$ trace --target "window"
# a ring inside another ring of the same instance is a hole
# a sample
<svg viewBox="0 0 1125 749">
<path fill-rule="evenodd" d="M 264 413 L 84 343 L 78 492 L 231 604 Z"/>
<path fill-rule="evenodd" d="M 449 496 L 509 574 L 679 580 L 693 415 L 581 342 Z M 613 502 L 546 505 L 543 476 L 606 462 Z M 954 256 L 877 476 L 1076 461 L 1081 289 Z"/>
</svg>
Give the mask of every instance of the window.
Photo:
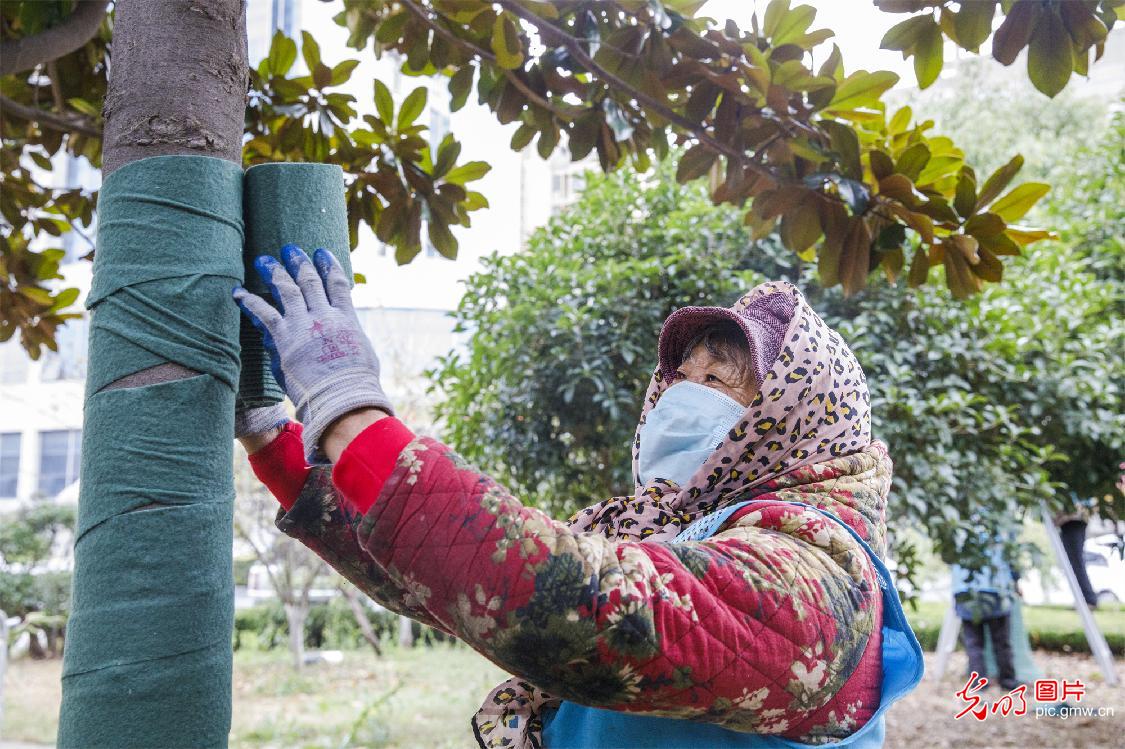
<svg viewBox="0 0 1125 749">
<path fill-rule="evenodd" d="M 0 497 L 5 498 L 15 497 L 17 492 L 20 455 L 21 437 L 20 433 L 0 433 Z"/>
<path fill-rule="evenodd" d="M 40 432 L 40 450 L 38 492 L 47 497 L 53 497 L 78 478 L 81 435 L 81 430 L 59 430 Z"/>
</svg>

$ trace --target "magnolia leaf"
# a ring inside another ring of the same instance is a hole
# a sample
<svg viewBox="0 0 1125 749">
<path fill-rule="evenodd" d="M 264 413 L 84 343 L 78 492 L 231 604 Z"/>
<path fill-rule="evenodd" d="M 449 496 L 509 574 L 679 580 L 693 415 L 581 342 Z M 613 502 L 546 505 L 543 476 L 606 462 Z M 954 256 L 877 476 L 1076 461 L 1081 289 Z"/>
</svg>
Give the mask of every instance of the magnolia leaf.
<svg viewBox="0 0 1125 749">
<path fill-rule="evenodd" d="M 495 55 L 497 64 L 506 69 L 514 69 L 520 67 L 524 59 L 519 31 L 509 16 L 505 14 L 497 15 L 494 22 L 490 42 L 491 48 Z"/>
<path fill-rule="evenodd" d="M 1043 183 L 1029 182 L 1018 186 L 990 206 L 990 211 L 1001 217 L 1008 224 L 1018 220 L 1026 214 L 1035 203 L 1049 191 L 1050 186 Z"/>
<path fill-rule="evenodd" d="M 908 284 L 912 287 L 918 287 L 927 282 L 929 267 L 929 262 L 925 251 L 920 247 L 915 249 L 908 276 Z"/>
<path fill-rule="evenodd" d="M 977 210 L 986 206 L 1002 192 L 1020 170 L 1025 162 L 1023 156 L 1018 154 L 1006 164 L 998 168 L 985 182 L 980 191 L 975 208 Z"/>
<path fill-rule="evenodd" d="M 992 22 L 995 12 L 996 0 L 974 0 L 970 2 L 961 2 L 959 11 L 954 15 L 954 26 L 958 45 L 972 52 L 978 52 L 980 46 L 988 37 L 992 29 Z"/>
<path fill-rule="evenodd" d="M 913 181 L 917 179 L 930 158 L 930 152 L 925 143 L 915 143 L 904 151 L 899 157 L 895 165 L 895 170 Z"/>
<path fill-rule="evenodd" d="M 467 64 L 450 78 L 449 86 L 450 100 L 450 110 L 453 112 L 460 110 L 465 104 L 472 87 L 475 72 L 475 68 L 471 65 Z"/>
<path fill-rule="evenodd" d="M 943 67 L 944 38 L 939 27 L 931 22 L 931 25 L 919 35 L 918 42 L 914 50 L 914 68 L 919 88 L 926 89 L 935 82 Z"/>
<path fill-rule="evenodd" d="M 272 40 L 268 56 L 269 68 L 272 74 L 276 76 L 284 76 L 291 68 L 297 57 L 297 46 L 294 40 L 285 35 L 282 31 L 278 29 Z"/>
<path fill-rule="evenodd" d="M 319 45 L 311 34 L 307 31 L 302 31 L 302 56 L 309 71 L 313 71 L 321 61 Z"/>
<path fill-rule="evenodd" d="M 986 212 L 971 216 L 965 223 L 963 228 L 964 232 L 978 238 L 991 236 L 999 234 L 1005 230 L 1006 226 L 1004 220 L 995 213 Z"/>
<path fill-rule="evenodd" d="M 780 234 L 783 244 L 792 251 L 799 254 L 813 246 L 820 237 L 822 232 L 816 207 L 811 200 L 805 200 L 781 216 L 780 225 Z"/>
<path fill-rule="evenodd" d="M 996 255 L 982 247 L 979 251 L 979 262 L 971 267 L 971 271 L 978 277 L 988 282 L 998 283 L 1002 280 L 1003 270 L 1003 265 Z"/>
<path fill-rule="evenodd" d="M 1045 11 L 1036 25 L 1029 44 L 1028 63 L 1028 74 L 1034 86 L 1041 92 L 1052 98 L 1064 89 L 1074 69 L 1073 51 L 1070 38 L 1061 18 L 1055 9 Z"/>
<path fill-rule="evenodd" d="M 992 54 L 995 59 L 1005 65 L 1012 64 L 1022 49 L 1029 43 L 1040 12 L 1040 4 L 1032 2 L 1018 2 L 1012 8 L 994 34 L 992 44 Z"/>
<path fill-rule="evenodd" d="M 374 99 L 379 119 L 388 127 L 393 123 L 394 109 L 393 98 L 388 88 L 381 80 L 374 79 Z"/>
<path fill-rule="evenodd" d="M 1025 245 L 1046 239 L 1057 239 L 1059 235 L 1048 230 L 1040 229 L 1027 228 L 1009 225 L 1004 233 L 1019 245 Z"/>
<path fill-rule="evenodd" d="M 677 168 L 676 177 L 677 182 L 684 183 L 706 174 L 717 157 L 716 153 L 702 144 L 697 144 L 686 151 L 681 157 Z"/>
<path fill-rule="evenodd" d="M 483 178 L 491 169 L 491 165 L 483 161 L 471 161 L 452 169 L 445 176 L 445 180 L 454 184 L 463 185 L 468 182 Z"/>
<path fill-rule="evenodd" d="M 878 102 L 882 94 L 898 82 L 899 76 L 888 71 L 878 71 L 874 73 L 869 73 L 861 70 L 854 73 L 842 81 L 836 89 L 836 94 L 829 106 L 830 110 L 842 112 L 873 105 Z"/>
<path fill-rule="evenodd" d="M 863 217 L 852 217 L 849 221 L 849 226 L 843 242 L 840 260 L 840 278 L 846 296 L 850 296 L 859 291 L 865 286 L 870 267 L 870 248 L 872 239 L 870 229 Z"/>
<path fill-rule="evenodd" d="M 893 26 L 886 32 L 880 43 L 880 49 L 899 51 L 904 52 L 904 57 L 915 49 L 921 37 L 937 27 L 931 15 L 926 14 L 912 17 Z"/>
<path fill-rule="evenodd" d="M 412 125 L 425 108 L 428 95 L 428 88 L 421 86 L 414 89 L 406 98 L 402 104 L 397 117 L 397 129 L 400 131 Z"/>
</svg>

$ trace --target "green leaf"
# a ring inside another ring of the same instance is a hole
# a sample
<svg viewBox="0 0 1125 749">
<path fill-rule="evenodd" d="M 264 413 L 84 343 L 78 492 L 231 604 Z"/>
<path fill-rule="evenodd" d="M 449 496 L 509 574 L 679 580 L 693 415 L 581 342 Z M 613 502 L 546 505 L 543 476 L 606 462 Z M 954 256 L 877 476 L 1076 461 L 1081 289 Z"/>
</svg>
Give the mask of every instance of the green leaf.
<svg viewBox="0 0 1125 749">
<path fill-rule="evenodd" d="M 425 108 L 428 94 L 428 88 L 421 86 L 414 89 L 406 98 L 402 104 L 397 117 L 397 123 L 396 127 L 400 131 L 412 125 Z"/>
<path fill-rule="evenodd" d="M 389 127 L 393 123 L 394 111 L 394 105 L 393 98 L 389 90 L 385 84 L 376 78 L 374 81 L 374 98 L 377 111 L 380 120 Z"/>
<path fill-rule="evenodd" d="M 677 168 L 676 177 L 677 182 L 684 183 L 702 176 L 708 172 L 717 157 L 716 153 L 702 144 L 698 144 L 688 149 L 681 157 Z"/>
<path fill-rule="evenodd" d="M 1034 204 L 1049 191 L 1050 186 L 1044 183 L 1028 182 L 1015 188 L 990 206 L 990 212 L 998 215 L 1007 223 L 1012 223 L 1018 220 L 1027 213 Z"/>
<path fill-rule="evenodd" d="M 970 2 L 961 2 L 959 10 L 954 17 L 954 25 L 958 44 L 969 51 L 978 52 L 980 46 L 988 37 L 991 32 L 996 3 L 995 0 L 974 0 Z"/>
<path fill-rule="evenodd" d="M 884 35 L 880 43 L 880 48 L 908 53 L 916 47 L 921 36 L 937 26 L 932 16 L 927 14 L 912 17 L 893 26 Z"/>
<path fill-rule="evenodd" d="M 976 209 L 986 206 L 1003 191 L 1022 167 L 1024 163 L 1024 158 L 1018 154 L 1006 164 L 997 169 L 993 174 L 988 177 L 981 189 L 977 200 Z"/>
<path fill-rule="evenodd" d="M 931 23 L 930 27 L 920 35 L 914 51 L 914 68 L 918 84 L 920 89 L 925 89 L 934 83 L 943 68 L 944 37 L 939 27 Z"/>
<path fill-rule="evenodd" d="M 1074 65 L 1073 51 L 1070 39 L 1062 20 L 1056 10 L 1047 11 L 1035 28 L 1030 41 L 1028 57 L 1028 74 L 1034 86 L 1041 92 L 1052 98 L 1064 89 L 1073 71 Z"/>
<path fill-rule="evenodd" d="M 496 57 L 497 64 L 506 69 L 516 69 L 522 65 L 524 58 L 519 31 L 511 19 L 507 14 L 502 13 L 495 18 L 490 41 L 491 48 Z"/>
<path fill-rule="evenodd" d="M 101 113 L 98 107 L 84 99 L 75 97 L 67 100 L 67 104 L 72 108 L 81 113 L 90 117 L 99 118 Z"/>
<path fill-rule="evenodd" d="M 314 37 L 307 31 L 302 31 L 302 47 L 301 52 L 307 68 L 310 72 L 314 70 L 321 61 L 319 46 Z"/>
<path fill-rule="evenodd" d="M 815 18 L 816 10 L 808 5 L 801 5 L 794 8 L 780 18 L 775 28 L 769 36 L 774 47 L 778 47 L 784 44 L 798 41 L 805 33 Z"/>
<path fill-rule="evenodd" d="M 874 73 L 869 73 L 865 71 L 857 71 L 845 79 L 837 88 L 835 96 L 830 104 L 829 109 L 842 112 L 873 105 L 878 102 L 883 93 L 896 84 L 899 79 L 898 75 L 888 71 L 878 71 Z"/>
<path fill-rule="evenodd" d="M 455 259 L 457 255 L 458 244 L 456 239 L 450 230 L 447 224 L 433 217 L 428 221 L 427 231 L 428 237 L 436 250 L 444 257 L 451 259 Z"/>
<path fill-rule="evenodd" d="M 335 66 L 331 68 L 331 72 L 330 85 L 341 85 L 349 80 L 352 72 L 359 63 L 359 60 L 352 59 L 343 61 Z"/>
<path fill-rule="evenodd" d="M 475 72 L 475 68 L 470 64 L 466 64 L 451 77 L 449 84 L 449 90 L 451 98 L 450 103 L 450 110 L 453 112 L 460 110 L 464 105 L 472 88 Z"/>
<path fill-rule="evenodd" d="M 273 37 L 268 55 L 269 67 L 272 75 L 283 76 L 290 70 L 297 57 L 297 46 L 294 40 L 285 35 L 282 31 L 278 30 Z"/>
<path fill-rule="evenodd" d="M 513 135 L 510 144 L 510 148 L 515 151 L 520 151 L 528 145 L 537 132 L 536 128 L 526 123 L 522 123 Z"/>
<path fill-rule="evenodd" d="M 786 247 L 798 254 L 813 246 L 820 236 L 822 232 L 816 208 L 810 199 L 799 204 L 793 209 L 782 215 L 779 229 L 781 238 Z"/>
<path fill-rule="evenodd" d="M 453 183 L 463 185 L 467 182 L 479 179 L 486 175 L 491 170 L 491 165 L 483 161 L 472 161 L 461 165 L 453 169 L 445 176 L 445 180 Z"/>
<path fill-rule="evenodd" d="M 913 181 L 917 179 L 930 159 L 930 152 L 925 143 L 916 143 L 904 151 L 899 157 L 896 163 L 895 170 L 899 173 L 904 175 Z"/>
<path fill-rule="evenodd" d="M 357 272 L 353 273 L 354 283 L 358 285 L 367 283 L 367 279 L 365 275 L 361 273 Z"/>
<path fill-rule="evenodd" d="M 994 59 L 1005 65 L 1010 65 L 1030 40 L 1040 13 L 1040 4 L 1031 2 L 1018 2 L 1007 13 L 1004 20 L 997 29 L 993 37 L 992 52 Z"/>
</svg>

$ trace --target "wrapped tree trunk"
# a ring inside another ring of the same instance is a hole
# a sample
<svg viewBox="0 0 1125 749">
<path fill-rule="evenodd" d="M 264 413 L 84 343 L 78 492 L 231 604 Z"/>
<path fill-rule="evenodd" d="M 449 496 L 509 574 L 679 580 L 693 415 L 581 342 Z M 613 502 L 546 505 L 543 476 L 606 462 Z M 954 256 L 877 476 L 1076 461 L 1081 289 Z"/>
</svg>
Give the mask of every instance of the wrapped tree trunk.
<svg viewBox="0 0 1125 749">
<path fill-rule="evenodd" d="M 226 746 L 230 723 L 231 660 L 230 635 L 233 616 L 231 549 L 233 403 L 238 377 L 238 314 L 229 293 L 242 276 L 241 152 L 247 73 L 243 0 L 117 0 L 112 73 L 104 110 L 104 183 L 99 206 L 98 244 L 90 295 L 91 325 L 73 601 L 64 661 L 60 747 Z"/>
</svg>

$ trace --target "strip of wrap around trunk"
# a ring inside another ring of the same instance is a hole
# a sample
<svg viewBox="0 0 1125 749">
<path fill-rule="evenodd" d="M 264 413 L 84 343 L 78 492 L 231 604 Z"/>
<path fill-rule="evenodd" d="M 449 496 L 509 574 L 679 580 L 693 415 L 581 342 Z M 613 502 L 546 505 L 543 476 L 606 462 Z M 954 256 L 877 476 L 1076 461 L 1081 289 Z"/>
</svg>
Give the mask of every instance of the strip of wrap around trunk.
<svg viewBox="0 0 1125 749">
<path fill-rule="evenodd" d="M 87 300 L 91 323 L 72 609 L 64 658 L 59 747 L 226 747 L 231 717 L 233 414 L 239 371 L 238 310 L 230 301 L 231 289 L 243 279 L 242 169 L 226 160 L 194 156 L 163 156 L 128 163 L 106 178 L 100 196 L 97 246 L 92 287 Z M 106 388 L 124 376 L 171 361 L 200 375 L 137 387 Z"/>
<path fill-rule="evenodd" d="M 267 164 L 243 172 L 236 163 L 200 156 L 160 156 L 129 163 L 106 178 L 99 201 L 99 221 L 93 283 L 87 301 L 91 325 L 73 597 L 65 652 L 59 747 L 226 747 L 231 721 L 233 426 L 236 392 L 245 405 L 265 405 L 282 400 L 256 330 L 243 328 L 230 291 L 238 283 L 264 294 L 257 275 L 243 270 L 259 254 L 275 255 L 285 243 L 332 251 L 351 274 L 342 170 L 324 164 Z M 123 377 L 168 362 L 199 372 L 197 376 L 135 387 L 111 387 Z"/>
</svg>

